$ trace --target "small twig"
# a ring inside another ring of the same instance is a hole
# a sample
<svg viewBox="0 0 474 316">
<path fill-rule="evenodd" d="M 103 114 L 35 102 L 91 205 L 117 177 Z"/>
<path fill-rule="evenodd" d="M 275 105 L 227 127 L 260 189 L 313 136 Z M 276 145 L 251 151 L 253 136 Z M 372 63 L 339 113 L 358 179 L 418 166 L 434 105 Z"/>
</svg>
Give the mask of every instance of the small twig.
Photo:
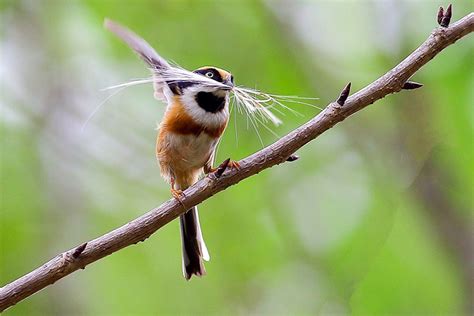
<svg viewBox="0 0 474 316">
<path fill-rule="evenodd" d="M 452 6 L 451 4 L 447 7 L 446 11 L 443 16 L 441 20 L 440 26 L 448 28 L 447 27 L 449 26 L 452 15 Z"/>
<path fill-rule="evenodd" d="M 438 12 L 437 17 L 437 21 L 439 25 L 441 25 L 444 14 L 444 10 L 442 6 L 440 6 Z"/>
<path fill-rule="evenodd" d="M 230 162 L 230 158 L 228 158 L 222 162 L 218 167 L 217 169 L 213 174 L 216 178 L 220 178 L 227 168 Z"/>
<path fill-rule="evenodd" d="M 417 89 L 423 86 L 423 84 L 411 81 L 408 81 L 403 84 L 402 89 L 409 90 Z"/>
<path fill-rule="evenodd" d="M 84 243 L 77 247 L 76 248 L 72 254 L 72 257 L 75 259 L 77 259 L 82 253 L 85 249 L 87 245 L 87 242 Z"/>
<path fill-rule="evenodd" d="M 336 102 L 341 106 L 343 106 L 345 103 L 350 93 L 351 86 L 351 82 L 349 82 L 344 88 L 341 92 L 339 97 L 338 98 Z"/>
<path fill-rule="evenodd" d="M 291 162 L 295 161 L 299 159 L 299 156 L 295 154 L 293 154 L 289 156 L 286 160 L 286 161 Z"/>
</svg>

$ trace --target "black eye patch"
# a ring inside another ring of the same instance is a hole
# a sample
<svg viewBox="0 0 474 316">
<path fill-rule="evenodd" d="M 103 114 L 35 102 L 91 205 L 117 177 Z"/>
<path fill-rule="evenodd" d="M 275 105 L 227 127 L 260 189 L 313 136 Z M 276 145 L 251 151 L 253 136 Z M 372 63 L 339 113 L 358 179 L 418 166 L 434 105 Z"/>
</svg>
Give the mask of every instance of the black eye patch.
<svg viewBox="0 0 474 316">
<path fill-rule="evenodd" d="M 219 82 L 223 82 L 223 79 L 221 75 L 216 69 L 212 68 L 206 68 L 202 69 L 198 69 L 193 72 L 207 77 L 209 72 L 213 74 L 212 77 L 208 77 L 214 80 Z"/>
<path fill-rule="evenodd" d="M 184 89 L 198 84 L 199 83 L 188 81 L 181 81 L 177 82 L 166 82 L 173 93 L 173 94 L 178 95 L 182 95 Z M 217 69 L 213 68 L 206 68 L 202 69 L 199 69 L 192 72 L 196 73 L 222 83 L 224 81 L 221 75 Z M 208 75 L 208 73 L 212 73 L 212 76 Z M 233 77 L 232 75 L 231 80 L 233 83 Z"/>
<path fill-rule="evenodd" d="M 174 95 L 182 95 L 184 89 L 195 85 L 198 83 L 186 81 L 181 81 L 179 82 L 167 82 L 168 86 Z"/>
</svg>

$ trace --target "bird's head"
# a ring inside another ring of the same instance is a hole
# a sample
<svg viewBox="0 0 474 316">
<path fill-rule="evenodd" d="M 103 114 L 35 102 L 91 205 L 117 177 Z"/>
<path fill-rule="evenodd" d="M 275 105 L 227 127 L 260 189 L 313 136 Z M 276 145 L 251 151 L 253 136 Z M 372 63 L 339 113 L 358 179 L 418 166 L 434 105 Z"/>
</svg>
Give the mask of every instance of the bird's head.
<svg viewBox="0 0 474 316">
<path fill-rule="evenodd" d="M 168 103 L 178 102 L 183 105 L 186 112 L 205 126 L 208 122 L 212 125 L 221 125 L 223 121 L 227 122 L 229 114 L 229 101 L 231 91 L 234 97 L 236 106 L 242 107 L 248 115 L 254 116 L 256 120 L 265 122 L 270 121 L 278 125 L 282 122 L 269 110 L 276 105 L 289 109 L 282 102 L 294 101 L 294 103 L 305 104 L 300 98 L 293 99 L 289 96 L 279 96 L 270 94 L 254 89 L 234 86 L 232 74 L 224 70 L 212 66 L 202 67 L 191 72 L 177 66 L 173 66 L 163 58 L 143 39 L 128 29 L 106 18 L 103 25 L 120 38 L 138 54 L 145 62 L 153 74 L 152 78 L 145 80 L 141 80 L 113 87 L 124 87 L 141 83 L 153 83 L 155 89 L 154 94 L 155 98 Z"/>
<path fill-rule="evenodd" d="M 189 105 L 194 104 L 198 106 L 203 110 L 209 113 L 217 113 L 226 110 L 228 104 L 230 91 L 234 88 L 234 80 L 232 74 L 222 69 L 216 67 L 206 66 L 195 70 L 192 72 L 204 77 L 206 81 L 205 82 L 195 81 L 184 81 L 168 84 L 175 95 L 180 95 L 182 100 Z M 214 85 L 209 81 L 215 81 L 219 84 Z"/>
<path fill-rule="evenodd" d="M 220 89 L 216 89 L 216 90 L 227 91 L 231 90 L 234 86 L 234 80 L 233 75 L 229 72 L 225 70 L 216 67 L 206 66 L 197 69 L 193 71 L 195 73 L 201 75 L 218 82 L 223 84 L 227 87 L 220 87 Z"/>
</svg>

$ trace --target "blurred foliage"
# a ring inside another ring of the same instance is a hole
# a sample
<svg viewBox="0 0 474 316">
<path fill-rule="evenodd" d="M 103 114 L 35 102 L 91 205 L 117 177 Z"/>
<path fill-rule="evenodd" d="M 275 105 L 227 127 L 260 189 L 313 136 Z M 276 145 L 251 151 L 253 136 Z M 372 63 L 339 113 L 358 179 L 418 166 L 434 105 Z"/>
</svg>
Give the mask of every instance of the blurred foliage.
<svg viewBox="0 0 474 316">
<path fill-rule="evenodd" d="M 154 314 L 357 315 L 466 315 L 472 298 L 472 245 L 474 153 L 473 141 L 473 40 L 469 37 L 452 46 L 417 73 L 414 80 L 424 83 L 423 89 L 390 96 L 340 124 L 298 152 L 302 159 L 268 170 L 221 193 L 201 205 L 201 222 L 212 259 L 206 266 L 209 275 L 186 283 L 181 274 L 181 254 L 178 223 L 167 225 L 145 243 L 122 250 L 66 278 L 7 311 L 4 315 L 150 315 Z M 82 130 L 89 113 L 108 95 L 99 89 L 148 74 L 139 60 L 124 45 L 101 27 L 104 17 L 114 18 L 147 39 L 162 55 L 189 69 L 211 64 L 232 71 L 238 83 L 279 94 L 321 97 L 317 104 L 322 107 L 336 97 L 344 84 L 352 80 L 354 92 L 387 71 L 419 45 L 434 27 L 439 1 L 236 1 L 61 0 L 51 1 L 0 1 L 1 17 L 1 206 L 0 236 L 1 240 L 0 281 L 3 285 L 40 265 L 57 253 L 126 223 L 169 198 L 168 186 L 160 179 L 154 156 L 155 127 L 165 108 L 152 98 L 150 86 L 130 88 L 109 100 Z M 231 121 L 216 159 L 241 158 L 263 147 L 255 133 L 241 114 Z M 303 116 L 284 115 L 285 125 L 274 130 L 281 136 L 318 113 L 315 108 L 293 105 Z M 473 9 L 472 1 L 453 1 L 455 21 Z M 276 138 L 261 128 L 262 139 L 267 145 Z"/>
</svg>

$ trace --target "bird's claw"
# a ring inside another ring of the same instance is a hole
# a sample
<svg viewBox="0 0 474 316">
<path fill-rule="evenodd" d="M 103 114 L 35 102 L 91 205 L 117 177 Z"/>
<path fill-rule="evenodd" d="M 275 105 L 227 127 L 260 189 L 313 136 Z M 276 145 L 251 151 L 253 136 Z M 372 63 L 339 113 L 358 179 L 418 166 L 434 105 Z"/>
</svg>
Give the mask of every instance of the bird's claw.
<svg viewBox="0 0 474 316">
<path fill-rule="evenodd" d="M 173 197 L 181 203 L 182 203 L 182 199 L 184 196 L 184 194 L 182 190 L 170 188 L 172 189 L 170 190 Z"/>
<path fill-rule="evenodd" d="M 230 160 L 228 164 L 228 168 L 237 170 L 238 171 L 239 171 L 241 167 L 239 162 L 238 161 Z"/>
</svg>

